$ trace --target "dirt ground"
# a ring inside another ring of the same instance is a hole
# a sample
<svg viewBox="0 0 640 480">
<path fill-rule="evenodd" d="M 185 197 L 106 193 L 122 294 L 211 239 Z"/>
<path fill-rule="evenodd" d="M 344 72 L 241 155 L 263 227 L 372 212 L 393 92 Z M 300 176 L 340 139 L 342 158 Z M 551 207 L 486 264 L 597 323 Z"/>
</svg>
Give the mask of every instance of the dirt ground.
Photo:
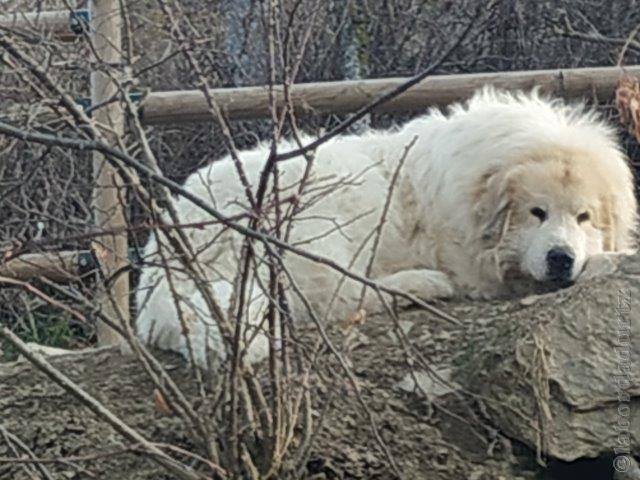
<svg viewBox="0 0 640 480">
<path fill-rule="evenodd" d="M 516 479 L 541 478 L 532 452 L 503 438 L 483 417 L 481 409 L 470 397 L 436 384 L 423 375 L 418 382 L 431 398 L 426 399 L 423 390 L 413 388 L 404 350 L 390 327 L 391 319 L 373 316 L 354 335 L 350 357 L 365 401 L 374 413 L 379 431 L 405 477 L 415 479 Z M 39 457 L 81 456 L 117 449 L 121 439 L 68 395 L 23 361 L 0 366 L 0 424 L 6 432 L 18 436 Z M 54 359 L 53 363 L 148 438 L 160 443 L 171 443 L 191 448 L 188 436 L 177 418 L 160 416 L 155 410 L 152 398 L 153 386 L 139 366 L 114 351 L 107 350 L 88 355 L 72 355 Z M 369 419 L 360 407 L 354 393 L 344 385 L 337 385 L 335 389 L 320 391 L 315 399 L 319 411 L 330 401 L 323 428 L 306 468 L 308 479 L 389 479 L 395 477 L 373 436 Z M 419 348 L 434 370 L 447 377 L 469 334 L 470 320 L 457 327 L 435 322 L 425 312 L 406 312 L 400 316 L 400 327 Z M 156 465 L 138 455 L 127 454 L 102 457 L 73 465 L 59 463 L 48 465 L 49 470 L 63 478 L 106 478 L 151 479 L 167 478 Z M 183 389 L 192 391 L 184 363 L 173 355 L 161 354 L 160 358 Z M 29 478 L 22 464 L 0 463 L 0 478 Z M 519 307 L 517 303 L 504 304 L 496 303 L 483 305 L 487 317 Z M 477 318 L 479 308 L 459 304 L 453 309 L 449 305 L 442 306 L 462 320 L 471 309 Z M 9 444 L 0 437 L 0 457 L 13 456 Z M 327 368 L 331 368 L 332 358 L 326 353 Z"/>
</svg>

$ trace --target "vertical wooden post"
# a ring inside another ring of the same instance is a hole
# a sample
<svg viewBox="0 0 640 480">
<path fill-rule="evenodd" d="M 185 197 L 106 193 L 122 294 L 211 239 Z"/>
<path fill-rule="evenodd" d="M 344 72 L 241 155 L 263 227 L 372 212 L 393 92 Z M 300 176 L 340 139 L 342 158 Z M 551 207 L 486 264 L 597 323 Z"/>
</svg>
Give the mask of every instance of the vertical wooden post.
<svg viewBox="0 0 640 480">
<path fill-rule="evenodd" d="M 116 171 L 100 153 L 94 153 L 93 161 L 94 189 L 92 205 L 96 227 L 106 230 L 122 226 L 126 223 L 123 183 Z M 91 20 L 92 28 L 92 39 L 97 58 L 95 60 L 99 69 L 104 67 L 117 74 L 121 67 L 122 19 L 118 0 L 93 0 Z M 98 293 L 99 308 L 111 318 L 129 320 L 129 278 L 127 272 L 121 273 Z M 108 279 L 127 263 L 128 242 L 126 232 L 102 237 L 93 247 L 105 275 Z M 113 102 L 94 111 L 93 115 L 97 128 L 102 131 L 106 140 L 115 144 L 117 136 L 122 134 L 124 129 L 124 113 L 119 102 Z M 92 105 L 100 104 L 112 98 L 117 92 L 117 86 L 106 74 L 94 70 L 91 74 L 91 97 Z M 116 332 L 100 321 L 97 327 L 98 345 L 120 344 L 122 340 Z"/>
</svg>

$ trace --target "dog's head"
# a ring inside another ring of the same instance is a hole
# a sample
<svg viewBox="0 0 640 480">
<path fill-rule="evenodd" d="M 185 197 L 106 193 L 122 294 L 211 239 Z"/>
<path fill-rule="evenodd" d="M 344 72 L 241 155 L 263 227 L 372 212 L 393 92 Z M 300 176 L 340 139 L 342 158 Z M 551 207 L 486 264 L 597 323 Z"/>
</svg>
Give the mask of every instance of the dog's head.
<svg viewBox="0 0 640 480">
<path fill-rule="evenodd" d="M 636 204 L 629 170 L 624 161 L 617 157 L 615 162 L 604 160 L 591 152 L 557 148 L 526 155 L 507 169 L 487 171 L 478 184 L 475 215 L 484 246 L 495 253 L 501 277 L 513 272 L 541 282 L 566 284 L 576 280 L 590 256 L 607 251 L 624 251 L 631 247 L 631 237 L 635 222 Z"/>
</svg>

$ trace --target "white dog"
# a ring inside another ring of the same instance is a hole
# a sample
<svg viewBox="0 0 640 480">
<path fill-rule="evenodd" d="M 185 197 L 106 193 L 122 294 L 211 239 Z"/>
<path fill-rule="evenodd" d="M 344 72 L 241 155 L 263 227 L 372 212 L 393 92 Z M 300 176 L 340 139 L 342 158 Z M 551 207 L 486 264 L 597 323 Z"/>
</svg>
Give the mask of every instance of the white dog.
<svg viewBox="0 0 640 480">
<path fill-rule="evenodd" d="M 502 93 L 484 88 L 467 103 L 454 105 L 446 116 L 436 110 L 393 131 L 372 131 L 360 136 L 345 136 L 333 139 L 317 149 L 310 178 L 301 194 L 297 191 L 307 163 L 302 157 L 279 163 L 280 198 L 285 202 L 280 216 L 300 205 L 289 242 L 307 251 L 327 257 L 357 273 L 368 275 L 377 282 L 424 299 L 462 295 L 485 298 L 530 288 L 536 284 L 567 284 L 577 279 L 590 257 L 606 252 L 622 252 L 631 249 L 636 216 L 633 175 L 618 144 L 614 130 L 585 109 L 531 95 Z M 166 269 L 157 266 L 143 269 L 138 295 L 137 333 L 146 341 L 162 348 L 185 352 L 186 344 L 176 304 L 182 316 L 198 363 L 204 363 L 206 349 L 221 352 L 220 332 L 194 282 L 173 259 L 169 283 Z M 342 320 L 360 306 L 362 285 L 342 277 L 330 268 L 288 252 L 284 262 L 317 313 Z M 217 224 L 188 231 L 218 302 L 224 311 L 232 305 L 243 237 Z M 211 203 L 230 217 L 246 215 L 250 210 L 233 162 L 228 157 L 200 170 L 187 180 L 185 187 Z M 265 146 L 240 154 L 242 165 L 254 190 L 269 152 Z M 265 297 L 259 276 L 251 280 L 251 301 L 245 312 L 254 326 L 259 324 Z M 183 198 L 175 204 L 183 222 L 210 221 L 208 215 Z M 372 265 L 372 247 L 389 192 L 393 191 Z M 146 250 L 160 263 L 157 238 L 152 238 Z M 297 148 L 296 144 L 284 141 L 277 149 L 282 152 Z M 364 308 L 375 309 L 375 295 L 368 295 Z M 294 312 L 303 314 L 294 298 Z M 274 219 L 273 207 L 267 217 Z"/>
</svg>

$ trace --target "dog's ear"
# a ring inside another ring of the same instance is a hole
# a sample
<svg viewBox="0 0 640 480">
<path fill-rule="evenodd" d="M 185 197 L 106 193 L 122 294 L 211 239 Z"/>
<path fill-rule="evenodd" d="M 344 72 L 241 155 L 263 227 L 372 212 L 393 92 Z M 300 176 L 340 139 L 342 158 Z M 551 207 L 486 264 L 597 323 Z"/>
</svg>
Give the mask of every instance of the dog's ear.
<svg viewBox="0 0 640 480">
<path fill-rule="evenodd" d="M 512 199 L 509 177 L 504 171 L 494 170 L 486 173 L 480 178 L 473 192 L 474 210 L 474 218 L 476 225 L 476 230 L 480 235 L 480 239 L 486 247 L 491 248 L 498 245 L 507 226 Z"/>
<path fill-rule="evenodd" d="M 628 194 L 625 198 L 624 192 L 620 193 L 617 192 L 612 194 L 605 194 L 600 197 L 599 205 L 595 213 L 592 225 L 602 232 L 603 240 L 603 250 L 609 252 L 623 252 L 630 253 L 635 251 L 637 247 L 637 241 L 636 234 L 638 222 L 637 204 L 635 198 Z"/>
<path fill-rule="evenodd" d="M 617 251 L 616 238 L 616 222 L 614 214 L 614 199 L 609 195 L 601 195 L 598 208 L 595 213 L 595 217 L 593 220 L 593 225 L 602 232 L 603 240 L 603 247 L 604 251 Z"/>
</svg>

